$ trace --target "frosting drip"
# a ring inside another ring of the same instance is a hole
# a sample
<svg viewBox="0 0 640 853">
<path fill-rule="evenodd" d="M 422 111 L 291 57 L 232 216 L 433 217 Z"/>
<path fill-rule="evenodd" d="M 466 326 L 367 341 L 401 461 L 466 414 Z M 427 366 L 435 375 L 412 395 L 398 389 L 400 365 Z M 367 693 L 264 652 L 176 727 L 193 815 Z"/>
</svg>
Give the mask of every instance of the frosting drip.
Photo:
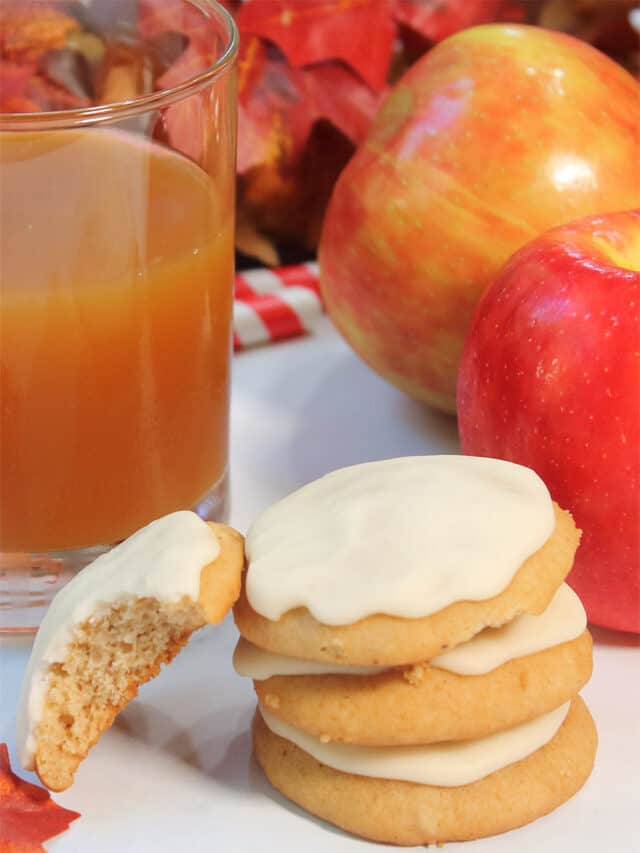
<svg viewBox="0 0 640 853">
<path fill-rule="evenodd" d="M 461 675 L 478 675 L 486 673 L 513 659 L 530 655 L 575 639 L 583 633 L 587 624 L 586 612 L 576 593 L 566 584 L 562 584 L 544 612 L 538 615 L 525 614 L 498 628 L 486 628 L 469 641 L 430 661 L 431 665 Z"/>
<path fill-rule="evenodd" d="M 338 674 L 343 675 L 376 675 L 388 668 L 379 666 L 352 666 L 311 661 L 298 658 L 275 654 L 258 647 L 241 637 L 238 642 L 233 657 L 233 666 L 238 675 L 256 680 L 265 680 L 275 676 L 316 675 Z"/>
<path fill-rule="evenodd" d="M 432 666 L 461 675 L 480 675 L 491 671 L 511 660 L 529 655 L 575 639 L 583 633 L 587 624 L 586 612 L 579 598 L 568 585 L 563 584 L 558 590 L 546 610 L 538 615 L 525 614 L 499 628 L 486 628 L 469 641 L 429 661 Z M 258 647 L 241 637 L 234 653 L 233 664 L 237 674 L 260 681 L 276 676 L 331 675 L 376 675 L 390 668 L 382 666 L 352 666 L 312 661 L 275 654 Z"/>
<path fill-rule="evenodd" d="M 435 786 L 452 787 L 469 784 L 526 757 L 542 747 L 554 737 L 567 715 L 571 703 L 567 703 L 549 713 L 517 726 L 477 740 L 444 743 L 425 746 L 409 746 L 377 748 L 336 743 L 325 743 L 301 730 L 283 722 L 260 706 L 260 712 L 268 728 L 277 735 L 288 740 L 323 764 L 345 773 L 375 778 L 391 779 Z"/>
</svg>

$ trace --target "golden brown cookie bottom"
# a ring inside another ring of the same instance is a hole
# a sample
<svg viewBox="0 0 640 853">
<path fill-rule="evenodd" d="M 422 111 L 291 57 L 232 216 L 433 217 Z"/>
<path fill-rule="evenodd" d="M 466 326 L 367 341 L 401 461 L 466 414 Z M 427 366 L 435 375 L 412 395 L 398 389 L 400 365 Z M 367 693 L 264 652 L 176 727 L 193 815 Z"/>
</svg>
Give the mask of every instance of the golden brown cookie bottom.
<svg viewBox="0 0 640 853">
<path fill-rule="evenodd" d="M 555 809 L 579 790 L 591 773 L 597 745 L 597 735 L 594 723 L 582 699 L 578 696 L 573 701 L 563 724 L 550 742 L 526 758 L 468 785 L 448 788 L 345 774 L 322 764 L 290 742 L 272 733 L 258 711 L 254 719 L 253 738 L 255 755 L 272 785 L 288 798 L 313 814 L 347 831 L 371 840 L 407 846 L 473 839 L 498 834 L 523 825 Z"/>
</svg>

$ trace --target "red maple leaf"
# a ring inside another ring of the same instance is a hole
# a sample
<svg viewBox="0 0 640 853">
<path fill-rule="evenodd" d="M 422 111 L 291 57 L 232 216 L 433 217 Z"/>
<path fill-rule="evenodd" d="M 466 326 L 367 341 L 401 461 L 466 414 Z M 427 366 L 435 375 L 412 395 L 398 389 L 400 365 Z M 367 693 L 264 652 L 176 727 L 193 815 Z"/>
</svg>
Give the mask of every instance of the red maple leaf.
<svg viewBox="0 0 640 853">
<path fill-rule="evenodd" d="M 241 41 L 238 59 L 238 155 L 237 160 L 239 173 L 243 173 L 257 164 L 268 161 L 275 142 L 270 137 L 269 130 L 273 125 L 271 118 L 271 107 L 272 95 L 265 83 L 265 73 L 269 62 L 270 77 L 277 81 L 277 68 L 268 58 L 266 44 L 257 37 L 247 37 Z M 278 88 L 281 93 L 280 98 L 295 100 L 295 94 L 291 94 L 287 74 Z"/>
<path fill-rule="evenodd" d="M 307 98 L 314 102 L 318 117 L 327 119 L 354 143 L 360 142 L 366 134 L 379 105 L 383 94 L 375 95 L 347 68 L 340 63 L 325 62 L 301 71 Z"/>
<path fill-rule="evenodd" d="M 21 64 L 0 59 L 0 112 L 10 113 L 15 112 L 35 112 L 39 110 L 39 106 L 26 97 L 27 86 L 35 71 L 34 66 L 29 64 Z"/>
<path fill-rule="evenodd" d="M 33 63 L 21 64 L 0 59 L 0 112 L 9 113 L 32 113 L 47 110 L 72 109 L 89 104 L 88 100 L 75 95 L 47 79 Z"/>
<path fill-rule="evenodd" d="M 525 17 L 522 3 L 517 0 L 395 0 L 394 14 L 396 21 L 419 33 L 430 41 L 437 42 L 464 28 L 479 24 L 503 20 L 519 21 Z"/>
<path fill-rule="evenodd" d="M 70 823 L 81 815 L 77 812 L 65 809 L 56 804 L 45 789 L 27 782 L 15 775 L 11 769 L 6 744 L 0 744 L 0 853 L 45 853 L 41 843 L 68 829 Z"/>
<path fill-rule="evenodd" d="M 203 25 L 203 14 L 194 7 L 189 6 L 182 0 L 139 0 L 137 11 L 138 21 L 137 26 L 139 37 L 149 40 L 159 35 L 171 32 L 186 35 L 189 39 L 190 45 L 198 48 L 203 59 L 199 71 L 215 60 L 216 51 L 218 47 L 215 43 L 214 31 L 211 27 Z M 240 0 L 216 0 L 234 14 L 237 10 Z"/>
<path fill-rule="evenodd" d="M 210 117 L 201 101 L 202 95 L 197 93 L 169 105 L 164 111 L 163 121 L 172 146 L 198 162 L 202 159 L 204 141 L 206 137 L 206 127 Z M 157 79 L 156 84 L 159 89 L 170 88 L 180 84 L 201 72 L 205 66 L 199 47 L 192 43 L 166 73 Z"/>
<path fill-rule="evenodd" d="M 341 60 L 360 75 L 374 91 L 380 91 L 385 85 L 395 34 L 395 28 L 392 17 L 392 0 L 296 0 L 255 0 L 243 4 L 237 15 L 237 23 L 241 34 L 261 36 L 277 45 L 294 68 L 332 59 Z"/>
<path fill-rule="evenodd" d="M 360 141 L 366 133 L 380 100 L 349 68 L 340 63 L 326 62 L 303 68 L 293 68 L 276 52 L 268 50 L 260 39 L 254 37 L 243 40 L 239 60 L 239 117 L 238 170 L 241 174 L 257 163 L 291 162 L 301 154 L 314 124 L 321 119 L 327 119 L 354 143 Z"/>
<path fill-rule="evenodd" d="M 140 0 L 138 7 L 138 21 L 137 25 L 139 36 L 144 39 L 151 39 L 159 35 L 170 32 L 181 33 L 188 37 L 191 45 L 196 45 L 201 54 L 207 57 L 212 53 L 212 34 L 210 28 L 203 26 L 203 15 L 195 8 L 177 0 Z"/>
<path fill-rule="evenodd" d="M 35 70 L 35 66 L 30 64 L 21 64 L 0 59 L 0 98 L 11 98 L 23 96 L 28 82 Z"/>
</svg>

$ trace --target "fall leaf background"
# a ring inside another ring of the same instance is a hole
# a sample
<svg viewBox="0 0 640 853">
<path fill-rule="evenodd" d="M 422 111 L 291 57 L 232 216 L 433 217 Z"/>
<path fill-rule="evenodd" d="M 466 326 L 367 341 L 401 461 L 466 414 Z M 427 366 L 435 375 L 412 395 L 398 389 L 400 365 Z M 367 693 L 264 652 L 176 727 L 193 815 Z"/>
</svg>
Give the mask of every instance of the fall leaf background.
<svg viewBox="0 0 640 853">
<path fill-rule="evenodd" d="M 628 23 L 634 0 L 243 0 L 224 0 L 223 4 L 234 16 L 240 32 L 238 64 L 238 124 L 237 245 L 242 265 L 296 262 L 312 256 L 318 241 L 323 215 L 335 180 L 364 136 L 386 91 L 399 75 L 436 43 L 464 27 L 495 21 L 516 21 L 565 31 L 592 43 L 638 74 L 640 63 L 639 38 Z M 91 6 L 57 0 L 9 1 L 0 25 L 0 111 L 25 112 L 68 109 L 130 97 L 141 92 L 171 86 L 209 58 L 196 13 L 191 17 L 178 0 L 128 0 L 139 33 L 153 49 L 147 57 L 120 44 L 104 44 L 92 29 Z M 170 144 L 189 154 L 187 112 L 170 127 Z"/>
</svg>

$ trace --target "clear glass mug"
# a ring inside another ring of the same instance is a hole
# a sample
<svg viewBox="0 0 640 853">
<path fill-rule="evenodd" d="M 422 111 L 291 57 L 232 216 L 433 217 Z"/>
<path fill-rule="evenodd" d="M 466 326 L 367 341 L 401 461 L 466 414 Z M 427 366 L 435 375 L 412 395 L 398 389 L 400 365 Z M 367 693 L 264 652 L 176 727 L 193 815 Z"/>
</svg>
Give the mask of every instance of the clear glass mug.
<svg viewBox="0 0 640 853">
<path fill-rule="evenodd" d="M 85 0 L 82 4 L 61 1 L 54 8 L 61 17 L 64 44 L 22 63 L 33 70 L 66 62 L 64 85 L 73 93 L 84 79 L 87 88 L 72 109 L 0 114 L 0 631 L 34 630 L 56 590 L 96 555 L 151 520 L 177 509 L 192 508 L 209 520 L 226 517 L 229 379 L 233 283 L 237 30 L 228 12 L 208 0 Z M 29 109 L 29 98 L 42 96 L 42 70 L 13 99 L 5 87 L 3 108 Z M 41 14 L 39 2 L 11 3 L 3 3 L 0 16 Z M 64 86 L 54 85 L 52 98 L 65 101 Z M 9 59 L 19 67 L 21 55 Z"/>
</svg>

